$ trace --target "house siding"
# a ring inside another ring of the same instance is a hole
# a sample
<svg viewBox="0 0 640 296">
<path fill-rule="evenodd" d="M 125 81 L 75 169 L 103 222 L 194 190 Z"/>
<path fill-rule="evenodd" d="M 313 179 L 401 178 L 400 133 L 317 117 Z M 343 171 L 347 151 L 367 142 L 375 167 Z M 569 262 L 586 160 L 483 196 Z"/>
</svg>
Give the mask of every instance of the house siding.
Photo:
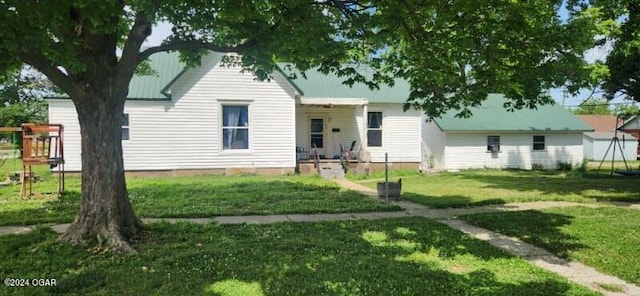
<svg viewBox="0 0 640 296">
<path fill-rule="evenodd" d="M 401 104 L 370 104 L 368 107 L 368 112 L 382 112 L 383 118 L 383 124 L 382 147 L 368 147 L 371 162 L 385 162 L 385 153 L 388 153 L 388 162 L 401 163 L 420 163 L 422 159 L 421 146 L 421 112 L 414 110 L 403 111 Z M 362 126 L 362 129 L 366 131 L 366 127 Z"/>
<path fill-rule="evenodd" d="M 384 154 L 388 153 L 389 162 L 402 163 L 421 163 L 421 141 L 420 137 L 421 131 L 421 122 L 420 113 L 412 110 L 404 112 L 400 104 L 369 104 L 366 112 L 383 112 L 382 147 L 364 147 L 367 130 L 365 124 L 363 106 L 335 106 L 331 108 L 304 106 L 299 106 L 296 112 L 296 141 L 298 147 L 310 148 L 309 121 L 310 117 L 325 117 L 325 148 L 323 152 L 328 159 L 339 155 L 341 144 L 348 149 L 353 140 L 357 141 L 362 151 L 366 150 L 370 161 L 380 163 L 385 161 Z M 340 129 L 334 133 L 333 129 Z"/>
<path fill-rule="evenodd" d="M 63 139 L 65 163 L 65 170 L 78 170 L 81 166 L 81 154 L 80 129 L 75 108 L 73 104 L 70 100 L 52 100 L 48 102 L 49 106 L 49 122 L 63 124 Z M 57 170 L 61 167 L 57 167 L 53 170 Z"/>
<path fill-rule="evenodd" d="M 448 170 L 475 168 L 508 168 L 531 169 L 533 164 L 539 164 L 548 169 L 556 168 L 558 162 L 568 162 L 574 164 L 581 162 L 583 157 L 582 138 L 582 133 L 545 134 L 539 133 L 514 134 L 506 133 L 479 133 L 475 134 L 465 133 L 447 133 L 444 162 L 444 168 Z M 487 151 L 487 137 L 490 135 L 500 136 L 500 152 L 492 153 Z M 533 151 L 533 135 L 545 135 L 545 151 Z"/>
<path fill-rule="evenodd" d="M 623 139 L 621 135 L 619 138 L 619 145 L 615 144 L 615 157 L 614 154 L 614 147 L 610 146 L 612 142 L 612 139 L 595 139 L 584 134 L 584 154 L 587 159 L 592 160 L 611 160 L 615 158 L 617 160 L 622 160 L 623 154 L 626 160 L 635 160 L 637 156 L 638 142 L 635 138 L 626 137 Z M 607 153 L 608 148 L 609 152 Z"/>
<path fill-rule="evenodd" d="M 438 170 L 446 169 L 445 162 L 446 134 L 439 129 L 436 124 L 431 121 L 427 122 L 423 116 L 422 125 L 422 142 L 426 149 L 423 161 L 423 167 L 427 168 L 429 167 L 428 160 L 429 156 L 433 155 L 434 165 L 433 169 Z"/>
<path fill-rule="evenodd" d="M 294 91 L 277 72 L 272 81 L 257 81 L 253 75 L 248 73 L 240 73 L 240 67 L 222 67 L 218 64 L 222 55 L 212 54 L 202 59 L 202 66 L 188 70 L 172 85 L 172 101 L 126 101 L 124 112 L 129 114 L 130 126 L 130 140 L 123 141 L 123 156 L 126 170 L 160 170 L 242 168 L 295 168 L 295 136 L 294 132 L 295 118 Z M 249 104 L 249 149 L 240 151 L 222 150 L 221 141 L 221 108 L 222 104 Z M 65 143 L 66 169 L 72 171 L 81 171 L 80 158 L 80 137 L 76 113 L 70 101 L 52 100 L 50 104 L 50 122 L 65 124 Z"/>
</svg>

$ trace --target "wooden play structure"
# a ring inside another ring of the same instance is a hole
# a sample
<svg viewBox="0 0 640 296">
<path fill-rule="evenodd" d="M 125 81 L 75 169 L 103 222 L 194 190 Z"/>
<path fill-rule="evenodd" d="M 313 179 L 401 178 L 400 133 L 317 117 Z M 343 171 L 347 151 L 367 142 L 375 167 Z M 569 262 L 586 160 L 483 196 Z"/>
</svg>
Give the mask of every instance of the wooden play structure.
<svg viewBox="0 0 640 296">
<path fill-rule="evenodd" d="M 32 190 L 34 179 L 34 175 L 32 169 L 32 165 L 48 165 L 52 168 L 59 167 L 57 192 L 60 196 L 64 191 L 65 174 L 64 167 L 63 130 L 62 124 L 40 124 L 26 123 L 18 127 L 1 127 L 0 132 L 22 132 L 22 163 L 23 169 L 20 175 L 21 191 L 21 195 L 23 198 L 27 196 L 27 188 L 29 196 L 33 194 Z"/>
</svg>

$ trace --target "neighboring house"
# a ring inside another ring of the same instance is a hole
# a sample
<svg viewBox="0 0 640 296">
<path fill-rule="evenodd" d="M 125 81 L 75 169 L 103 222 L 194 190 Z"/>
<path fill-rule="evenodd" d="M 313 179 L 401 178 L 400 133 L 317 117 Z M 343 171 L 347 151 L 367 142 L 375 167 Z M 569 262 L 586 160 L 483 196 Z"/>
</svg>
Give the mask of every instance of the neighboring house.
<svg viewBox="0 0 640 296">
<path fill-rule="evenodd" d="M 638 146 L 636 154 L 636 158 L 640 161 L 640 115 L 635 115 L 625 121 L 618 129 L 622 131 L 631 134 L 638 140 L 637 143 Z"/>
<path fill-rule="evenodd" d="M 579 118 L 595 130 L 591 132 L 585 132 L 583 136 L 583 142 L 584 156 L 590 160 L 622 160 L 624 158 L 628 160 L 635 160 L 637 156 L 638 144 L 638 140 L 632 134 L 619 131 L 616 134 L 616 129 L 622 125 L 622 121 L 618 119 L 615 115 L 578 115 Z M 614 139 L 617 135 L 619 141 L 615 142 Z"/>
<path fill-rule="evenodd" d="M 402 112 L 402 104 L 409 90 L 406 84 L 374 92 L 364 86 L 351 88 L 342 84 L 340 78 L 309 71 L 306 78 L 289 79 L 281 72 L 273 73 L 273 78 L 267 81 L 258 81 L 251 73 L 242 73 L 240 68 L 220 65 L 222 54 L 212 53 L 203 58 L 201 66 L 185 70 L 176 53 L 152 55 L 151 65 L 158 75 L 133 77 L 122 120 L 124 165 L 126 171 L 155 171 L 188 172 L 281 174 L 294 172 L 298 163 L 299 151 L 305 151 L 307 158 L 316 146 L 317 154 L 327 159 L 342 156 L 341 146 L 348 149 L 355 140 L 354 153 L 361 164 L 374 168 L 382 168 L 386 152 L 392 166 L 418 169 L 421 161 L 421 113 L 417 111 Z M 69 98 L 49 98 L 49 121 L 65 125 L 65 147 L 66 169 L 70 171 L 81 171 L 80 131 L 75 109 Z"/>
<path fill-rule="evenodd" d="M 427 159 L 434 160 L 430 165 L 436 169 L 453 170 L 473 168 L 507 168 L 530 169 L 538 167 L 549 169 L 555 169 L 562 163 L 578 164 L 583 160 L 582 133 L 593 130 L 568 111 L 557 105 L 540 106 L 536 109 L 524 109 L 511 112 L 504 108 L 505 98 L 498 94 L 490 94 L 488 98 L 481 106 L 472 108 L 473 115 L 469 118 L 456 118 L 453 111 L 424 124 L 422 137 L 426 147 Z"/>
</svg>

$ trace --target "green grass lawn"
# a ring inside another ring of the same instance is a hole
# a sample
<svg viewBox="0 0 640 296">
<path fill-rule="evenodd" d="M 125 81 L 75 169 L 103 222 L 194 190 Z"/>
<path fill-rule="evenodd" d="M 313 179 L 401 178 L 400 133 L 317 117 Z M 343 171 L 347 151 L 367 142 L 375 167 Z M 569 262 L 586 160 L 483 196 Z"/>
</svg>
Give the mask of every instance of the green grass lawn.
<svg viewBox="0 0 640 296">
<path fill-rule="evenodd" d="M 264 225 L 234 225 L 154 224 L 133 244 L 141 253 L 135 256 L 118 256 L 102 253 L 91 254 L 83 249 L 55 242 L 57 235 L 44 229 L 25 235 L 0 236 L 0 267 L 4 277 L 21 278 L 55 278 L 58 285 L 54 287 L 28 287 L 18 288 L 0 287 L 0 294 L 17 295 L 379 295 L 598 295 L 590 291 L 475 239 L 428 219 L 416 218 L 310 223 L 283 223 Z"/>
<path fill-rule="evenodd" d="M 604 273 L 614 275 L 640 286 L 640 211 L 617 207 L 590 208 L 582 207 L 548 209 L 539 211 L 507 212 L 469 215 L 461 218 L 475 225 L 486 228 L 511 236 L 517 237 L 525 241 L 541 247 L 559 256 L 580 262 L 596 268 Z"/>
<path fill-rule="evenodd" d="M 604 202 L 609 201 L 624 201 L 635 202 L 640 201 L 640 178 L 603 175 L 596 175 L 592 173 L 581 174 L 574 172 L 564 173 L 553 171 L 482 170 L 481 170 L 467 170 L 453 173 L 419 174 L 396 175 L 390 180 L 394 181 L 401 176 L 403 181 L 402 195 L 404 199 L 432 207 L 438 208 L 475 206 L 489 204 L 497 204 L 517 202 L 542 201 Z M 363 184 L 375 188 L 376 179 L 357 181 Z"/>
<path fill-rule="evenodd" d="M 334 183 L 317 177 L 291 176 L 201 176 L 191 177 L 127 178 L 128 190 L 134 209 L 139 217 L 210 217 L 222 215 L 276 214 L 297 213 L 333 213 L 401 210 L 398 206 L 391 205 L 356 192 L 342 190 Z M 25 201 L 19 197 L 19 184 L 0 188 L 0 225 L 16 225 L 70 222 L 79 208 L 80 198 L 80 179 L 76 177 L 67 177 L 67 194 L 60 199 L 54 194 L 43 195 L 37 194 Z M 34 192 L 55 192 L 57 183 L 56 178 L 45 171 L 40 173 L 44 181 L 35 183 Z"/>
</svg>

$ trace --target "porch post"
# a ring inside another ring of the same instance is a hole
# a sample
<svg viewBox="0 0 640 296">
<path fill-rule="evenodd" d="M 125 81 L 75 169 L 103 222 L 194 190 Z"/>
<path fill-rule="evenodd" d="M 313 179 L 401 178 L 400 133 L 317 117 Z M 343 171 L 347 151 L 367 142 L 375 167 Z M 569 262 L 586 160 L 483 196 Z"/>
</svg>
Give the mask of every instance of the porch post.
<svg viewBox="0 0 640 296">
<path fill-rule="evenodd" d="M 367 126 L 368 128 L 368 106 L 366 103 L 362 105 L 363 115 L 363 130 L 361 142 L 362 146 L 362 150 L 367 149 L 368 147 Z"/>
</svg>

